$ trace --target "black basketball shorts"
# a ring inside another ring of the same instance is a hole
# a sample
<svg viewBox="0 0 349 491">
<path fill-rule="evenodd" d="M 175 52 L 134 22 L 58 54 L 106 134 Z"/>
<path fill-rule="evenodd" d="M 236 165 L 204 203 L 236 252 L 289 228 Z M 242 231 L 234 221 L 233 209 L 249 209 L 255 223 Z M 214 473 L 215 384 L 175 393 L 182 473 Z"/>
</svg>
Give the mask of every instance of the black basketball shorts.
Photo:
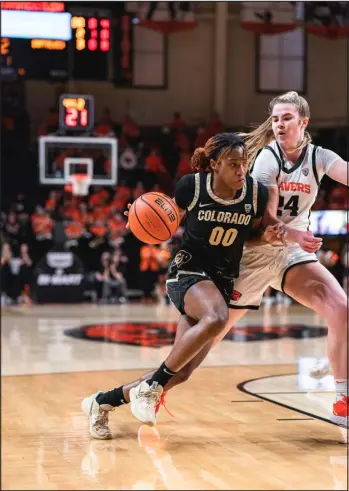
<svg viewBox="0 0 349 491">
<path fill-rule="evenodd" d="M 191 253 L 182 249 L 177 251 L 169 267 L 166 283 L 166 287 L 167 293 L 171 301 L 183 316 L 185 315 L 184 306 L 184 298 L 187 291 L 195 284 L 201 281 L 212 281 L 221 293 L 228 306 L 230 301 L 233 290 L 233 280 L 214 274 L 215 275 L 207 273 L 201 266 L 196 263 Z"/>
</svg>

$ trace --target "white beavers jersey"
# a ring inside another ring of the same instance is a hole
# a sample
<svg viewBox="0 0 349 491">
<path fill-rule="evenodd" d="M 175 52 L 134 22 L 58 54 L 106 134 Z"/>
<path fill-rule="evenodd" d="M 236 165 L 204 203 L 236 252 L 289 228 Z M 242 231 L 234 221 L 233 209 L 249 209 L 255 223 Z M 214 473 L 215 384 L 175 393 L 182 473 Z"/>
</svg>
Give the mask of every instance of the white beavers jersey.
<svg viewBox="0 0 349 491">
<path fill-rule="evenodd" d="M 304 148 L 298 160 L 293 164 L 285 159 L 281 149 L 275 140 L 272 143 L 261 150 L 256 159 L 251 171 L 252 176 L 267 187 L 273 186 L 277 186 L 279 190 L 279 201 L 277 213 L 278 218 L 295 229 L 305 231 L 309 228 L 311 208 L 316 199 L 321 180 L 325 174 L 327 174 L 332 164 L 337 160 L 342 159 L 335 152 L 309 144 Z"/>
</svg>

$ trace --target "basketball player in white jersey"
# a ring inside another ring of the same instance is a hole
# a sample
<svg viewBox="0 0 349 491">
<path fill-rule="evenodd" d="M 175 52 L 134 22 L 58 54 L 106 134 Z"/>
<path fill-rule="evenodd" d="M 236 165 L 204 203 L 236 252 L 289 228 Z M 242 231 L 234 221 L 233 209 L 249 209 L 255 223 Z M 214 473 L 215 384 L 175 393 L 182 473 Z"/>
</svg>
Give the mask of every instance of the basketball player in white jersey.
<svg viewBox="0 0 349 491">
<path fill-rule="evenodd" d="M 310 113 L 307 101 L 295 92 L 289 92 L 273 99 L 269 106 L 270 116 L 264 123 L 245 136 L 250 161 L 254 162 L 251 172 L 253 177 L 269 188 L 268 208 L 271 214 L 293 228 L 303 232 L 309 229 L 311 217 L 311 208 L 316 198 L 321 180 L 325 174 L 334 180 L 348 186 L 348 164 L 338 155 L 330 150 L 314 146 L 306 129 L 309 121 Z M 229 323 L 235 324 L 249 309 L 258 309 L 264 292 L 268 286 L 284 292 L 301 304 L 312 309 L 324 318 L 328 327 L 328 355 L 335 381 L 336 399 L 333 408 L 332 422 L 348 427 L 348 299 L 343 289 L 330 272 L 318 262 L 315 253 L 305 252 L 298 244 L 289 243 L 287 247 L 266 245 L 256 245 L 246 246 L 242 260 L 240 276 L 234 283 L 234 293 L 230 304 L 236 311 L 230 311 Z"/>
</svg>

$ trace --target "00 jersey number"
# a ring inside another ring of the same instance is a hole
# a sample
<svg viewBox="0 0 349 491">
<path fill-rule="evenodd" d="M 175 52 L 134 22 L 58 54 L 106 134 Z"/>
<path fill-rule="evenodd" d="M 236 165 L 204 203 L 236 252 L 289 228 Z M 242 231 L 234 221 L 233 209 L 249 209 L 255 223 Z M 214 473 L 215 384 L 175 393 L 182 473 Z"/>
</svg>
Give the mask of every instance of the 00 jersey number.
<svg viewBox="0 0 349 491">
<path fill-rule="evenodd" d="M 217 226 L 213 229 L 210 235 L 209 242 L 211 245 L 216 246 L 221 244 L 221 245 L 226 247 L 232 245 L 236 238 L 238 233 L 238 229 L 232 228 L 226 230 L 222 227 Z"/>
</svg>

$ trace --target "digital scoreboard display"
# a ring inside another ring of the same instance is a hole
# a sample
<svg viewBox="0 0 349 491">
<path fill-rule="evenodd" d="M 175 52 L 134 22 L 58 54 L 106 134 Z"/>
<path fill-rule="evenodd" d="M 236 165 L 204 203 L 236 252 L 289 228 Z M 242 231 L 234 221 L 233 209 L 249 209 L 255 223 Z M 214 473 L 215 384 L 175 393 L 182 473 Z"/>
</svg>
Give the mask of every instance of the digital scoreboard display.
<svg viewBox="0 0 349 491">
<path fill-rule="evenodd" d="M 59 125 L 61 129 L 68 130 L 87 131 L 92 129 L 94 125 L 94 99 L 92 95 L 72 94 L 61 94 L 59 101 Z"/>
<path fill-rule="evenodd" d="M 69 2 L 1 2 L 2 19 L 1 26 L 2 35 L 0 48 L 2 68 L 12 68 L 18 75 L 28 79 L 55 80 L 65 80 L 69 78 L 84 80 L 106 80 L 108 76 L 109 55 L 111 47 L 111 19 L 102 13 L 95 12 L 91 15 L 81 15 L 81 11 L 69 11 Z"/>
</svg>

